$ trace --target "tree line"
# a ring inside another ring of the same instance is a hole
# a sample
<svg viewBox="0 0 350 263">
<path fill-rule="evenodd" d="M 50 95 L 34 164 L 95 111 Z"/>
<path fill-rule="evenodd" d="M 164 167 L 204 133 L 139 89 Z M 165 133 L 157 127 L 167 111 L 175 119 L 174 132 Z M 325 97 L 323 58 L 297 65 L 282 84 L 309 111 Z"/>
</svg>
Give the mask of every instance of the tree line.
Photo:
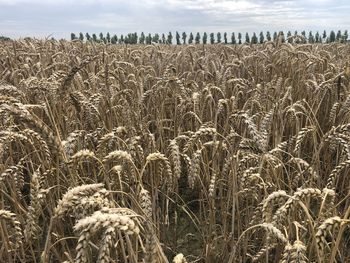
<svg viewBox="0 0 350 263">
<path fill-rule="evenodd" d="M 163 44 L 175 44 L 179 45 L 184 44 L 213 44 L 217 43 L 232 44 L 254 44 L 263 43 L 266 41 L 277 41 L 293 43 L 326 43 L 339 42 L 343 43 L 348 41 L 348 31 L 341 32 L 339 29 L 337 33 L 332 30 L 329 34 L 324 30 L 321 35 L 318 31 L 314 34 L 310 30 L 307 36 L 306 31 L 302 31 L 299 35 L 298 31 L 295 31 L 293 36 L 291 31 L 287 32 L 286 37 L 283 31 L 271 33 L 268 30 L 265 35 L 262 31 L 258 36 L 255 32 L 250 37 L 249 33 L 246 33 L 244 39 L 242 34 L 238 33 L 236 38 L 234 31 L 230 36 L 225 32 L 222 36 L 221 32 L 208 34 L 205 32 L 201 35 L 198 31 L 195 35 L 191 32 L 188 36 L 184 31 L 180 36 L 180 33 L 176 31 L 175 38 L 170 31 L 167 35 L 156 33 L 152 35 L 151 33 L 145 34 L 142 32 L 139 37 L 136 32 L 118 36 L 117 34 L 112 35 L 108 32 L 105 36 L 102 32 L 99 35 L 86 33 L 85 36 L 81 31 L 77 36 L 75 33 L 71 33 L 71 40 L 89 41 L 93 42 L 117 44 L 150 44 L 154 43 Z"/>
</svg>

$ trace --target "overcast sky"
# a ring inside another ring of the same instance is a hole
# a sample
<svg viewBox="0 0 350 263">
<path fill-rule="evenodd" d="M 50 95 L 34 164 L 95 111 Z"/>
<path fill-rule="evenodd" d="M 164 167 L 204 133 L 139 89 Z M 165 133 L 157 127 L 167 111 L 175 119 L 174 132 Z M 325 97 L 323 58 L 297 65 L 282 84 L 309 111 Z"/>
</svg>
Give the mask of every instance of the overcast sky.
<svg viewBox="0 0 350 263">
<path fill-rule="evenodd" d="M 234 32 L 249 33 L 269 30 L 273 31 L 304 30 L 322 31 L 350 29 L 350 0 L 201 0 L 64 0 L 0 0 L 0 34 L 15 38 L 28 36 L 41 37 L 52 36 L 56 38 L 70 38 L 70 32 L 80 33 L 78 32 L 100 33 L 123 34 L 133 32 L 165 33 L 169 31 L 190 32 Z"/>
</svg>

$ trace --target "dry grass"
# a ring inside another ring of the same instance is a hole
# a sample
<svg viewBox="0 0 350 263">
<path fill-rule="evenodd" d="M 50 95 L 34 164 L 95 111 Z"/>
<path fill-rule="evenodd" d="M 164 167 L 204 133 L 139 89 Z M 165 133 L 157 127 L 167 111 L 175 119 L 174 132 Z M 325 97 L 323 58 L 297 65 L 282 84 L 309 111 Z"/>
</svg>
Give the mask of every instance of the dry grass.
<svg viewBox="0 0 350 263">
<path fill-rule="evenodd" d="M 158 46 L 124 46 L 75 42 L 28 40 L 0 43 L 0 262 L 7 262 L 217 262 L 350 262 L 350 191 L 349 169 L 350 161 L 350 46 L 346 44 L 294 45 L 269 42 L 262 45 Z"/>
</svg>

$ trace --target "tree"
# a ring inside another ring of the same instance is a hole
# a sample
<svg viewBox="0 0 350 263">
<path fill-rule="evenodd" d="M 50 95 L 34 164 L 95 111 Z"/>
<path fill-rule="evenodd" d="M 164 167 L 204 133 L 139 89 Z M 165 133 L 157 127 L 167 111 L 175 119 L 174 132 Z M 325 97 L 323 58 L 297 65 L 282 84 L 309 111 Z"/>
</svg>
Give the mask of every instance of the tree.
<svg viewBox="0 0 350 263">
<path fill-rule="evenodd" d="M 293 42 L 292 35 L 291 31 L 288 31 L 287 34 L 287 41 L 288 43 L 292 43 Z"/>
<path fill-rule="evenodd" d="M 325 42 L 327 38 L 327 34 L 325 29 L 322 36 L 324 42 Z"/>
<path fill-rule="evenodd" d="M 80 32 L 79 35 L 79 39 L 80 41 L 84 41 L 84 36 L 82 32 Z"/>
<path fill-rule="evenodd" d="M 155 33 L 153 37 L 152 38 L 152 42 L 157 43 L 161 42 L 160 41 L 160 37 L 158 33 Z"/>
<path fill-rule="evenodd" d="M 117 44 L 118 40 L 118 39 L 117 35 L 113 35 L 111 39 L 111 43 L 113 44 Z"/>
<path fill-rule="evenodd" d="M 221 43 L 221 34 L 219 31 L 217 34 L 217 43 Z"/>
<path fill-rule="evenodd" d="M 193 37 L 192 31 L 189 36 L 189 38 L 188 43 L 191 44 L 193 43 L 194 35 Z"/>
<path fill-rule="evenodd" d="M 215 43 L 214 33 L 210 33 L 210 43 L 213 44 Z"/>
<path fill-rule="evenodd" d="M 129 44 L 134 44 L 138 43 L 137 42 L 136 40 L 136 43 L 135 43 L 135 39 L 138 39 L 136 38 L 135 37 L 135 33 L 130 33 L 128 34 Z"/>
<path fill-rule="evenodd" d="M 276 41 L 277 41 L 278 36 L 277 32 L 274 32 L 273 36 L 273 40 Z"/>
<path fill-rule="evenodd" d="M 76 39 L 77 39 L 76 35 L 73 33 L 71 33 L 71 41 L 75 40 Z"/>
<path fill-rule="evenodd" d="M 203 44 L 207 44 L 207 39 L 208 37 L 206 32 L 204 32 L 202 39 Z"/>
<path fill-rule="evenodd" d="M 312 33 L 312 31 L 309 32 L 308 41 L 310 43 L 315 43 L 315 39 Z"/>
<path fill-rule="evenodd" d="M 258 43 L 258 39 L 255 32 L 254 32 L 252 37 L 251 40 L 251 44 L 257 44 Z"/>
<path fill-rule="evenodd" d="M 118 42 L 118 36 L 114 34 L 111 40 L 112 45 L 113 44 L 117 44 Z"/>
<path fill-rule="evenodd" d="M 176 43 L 177 45 L 181 45 L 180 38 L 180 33 L 179 35 L 178 31 L 176 31 Z"/>
<path fill-rule="evenodd" d="M 267 41 L 271 41 L 271 35 L 269 31 L 266 32 L 266 37 Z"/>
<path fill-rule="evenodd" d="M 93 32 L 92 37 L 93 41 L 95 42 L 99 41 L 97 39 L 97 35 L 94 33 Z"/>
<path fill-rule="evenodd" d="M 245 43 L 250 43 L 250 37 L 248 33 L 249 32 L 246 32 L 245 39 Z"/>
<path fill-rule="evenodd" d="M 91 39 L 91 37 L 88 32 L 87 34 L 86 32 L 85 37 L 87 41 L 90 41 Z"/>
<path fill-rule="evenodd" d="M 236 42 L 235 33 L 233 32 L 231 36 L 231 44 L 236 44 Z"/>
<path fill-rule="evenodd" d="M 302 43 L 305 44 L 307 40 L 306 35 L 306 31 L 302 31 L 301 34 L 303 36 Z"/>
<path fill-rule="evenodd" d="M 172 44 L 172 41 L 173 37 L 171 32 L 169 32 L 167 38 L 167 44 Z"/>
<path fill-rule="evenodd" d="M 238 33 L 238 40 L 239 40 L 238 44 L 242 44 L 242 34 L 240 33 Z"/>
<path fill-rule="evenodd" d="M 285 38 L 283 30 L 282 32 L 281 30 L 278 34 L 278 40 L 280 43 L 284 43 L 285 42 Z"/>
<path fill-rule="evenodd" d="M 339 29 L 336 35 L 336 41 L 339 42 L 341 41 L 342 35 L 340 30 Z"/>
<path fill-rule="evenodd" d="M 107 41 L 102 32 L 99 34 L 99 38 L 100 42 L 102 42 L 106 43 Z"/>
<path fill-rule="evenodd" d="M 318 30 L 315 35 L 315 43 L 321 43 L 321 39 Z"/>
<path fill-rule="evenodd" d="M 343 41 L 341 42 L 347 42 L 348 40 L 348 30 L 345 30 L 342 38 Z"/>
<path fill-rule="evenodd" d="M 166 38 L 164 33 L 162 33 L 162 44 L 166 44 Z"/>
<path fill-rule="evenodd" d="M 144 32 L 141 32 L 141 34 L 139 40 L 140 45 L 141 44 L 145 44 L 145 37 Z"/>
<path fill-rule="evenodd" d="M 12 39 L 6 36 L 0 35 L 0 41 L 9 41 Z M 29 40 L 31 39 L 29 38 L 28 38 Z M 54 39 L 53 37 L 52 39 Z"/>
<path fill-rule="evenodd" d="M 124 39 L 124 43 L 126 44 L 130 44 L 130 37 L 129 39 L 130 35 L 131 34 L 129 34 L 125 36 Z"/>
<path fill-rule="evenodd" d="M 145 41 L 147 45 L 150 45 L 152 42 L 152 37 L 150 33 L 145 37 Z"/>
<path fill-rule="evenodd" d="M 224 43 L 227 44 L 228 44 L 227 38 L 227 34 L 228 33 L 224 32 Z"/>
<path fill-rule="evenodd" d="M 298 31 L 295 31 L 294 34 L 295 38 L 295 42 L 296 44 L 300 44 L 300 38 L 298 34 Z"/>
<path fill-rule="evenodd" d="M 332 30 L 329 37 L 329 42 L 335 42 L 336 38 L 335 32 Z"/>
<path fill-rule="evenodd" d="M 259 35 L 259 43 L 262 44 L 264 43 L 264 35 L 262 31 L 261 31 Z"/>
<path fill-rule="evenodd" d="M 195 38 L 195 44 L 200 44 L 200 34 L 198 31 Z"/>
<path fill-rule="evenodd" d="M 137 32 L 134 32 L 133 35 L 133 44 L 137 44 L 138 40 L 138 36 Z"/>
<path fill-rule="evenodd" d="M 121 44 L 125 43 L 124 42 L 124 38 L 123 33 L 120 37 L 120 38 L 118 42 Z"/>
<path fill-rule="evenodd" d="M 108 31 L 106 37 L 107 43 L 110 43 L 111 41 L 111 37 L 109 32 Z"/>
<path fill-rule="evenodd" d="M 187 36 L 186 32 L 183 32 L 182 35 L 183 44 L 186 44 L 186 40 Z"/>
</svg>

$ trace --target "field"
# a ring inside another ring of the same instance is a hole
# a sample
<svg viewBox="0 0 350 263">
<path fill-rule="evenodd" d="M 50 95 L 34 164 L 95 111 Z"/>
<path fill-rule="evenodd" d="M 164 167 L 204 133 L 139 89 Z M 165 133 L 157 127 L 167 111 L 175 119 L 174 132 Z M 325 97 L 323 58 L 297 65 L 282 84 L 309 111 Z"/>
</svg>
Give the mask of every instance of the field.
<svg viewBox="0 0 350 263">
<path fill-rule="evenodd" d="M 128 262 L 132 263 L 177 262 L 350 262 L 350 67 L 350 44 L 294 44 L 269 42 L 260 45 L 137 45 L 133 46 L 46 40 L 27 39 L 0 43 L 0 262 Z"/>
</svg>

